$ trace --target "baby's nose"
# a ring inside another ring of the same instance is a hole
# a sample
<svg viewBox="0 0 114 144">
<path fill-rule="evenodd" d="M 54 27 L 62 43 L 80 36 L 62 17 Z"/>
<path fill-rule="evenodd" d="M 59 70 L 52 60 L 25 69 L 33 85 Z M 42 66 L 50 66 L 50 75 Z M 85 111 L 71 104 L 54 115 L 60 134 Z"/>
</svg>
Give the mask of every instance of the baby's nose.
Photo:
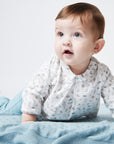
<svg viewBox="0 0 114 144">
<path fill-rule="evenodd" d="M 70 46 L 68 47 L 72 46 L 72 42 L 71 41 L 67 39 L 68 40 L 64 40 L 63 43 L 64 46 Z"/>
</svg>

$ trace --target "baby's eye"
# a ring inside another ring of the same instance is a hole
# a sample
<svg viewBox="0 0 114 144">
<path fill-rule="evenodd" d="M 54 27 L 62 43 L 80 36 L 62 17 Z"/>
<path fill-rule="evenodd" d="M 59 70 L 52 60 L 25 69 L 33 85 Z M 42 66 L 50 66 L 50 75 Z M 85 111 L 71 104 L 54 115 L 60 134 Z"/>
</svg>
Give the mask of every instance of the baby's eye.
<svg viewBox="0 0 114 144">
<path fill-rule="evenodd" d="M 57 35 L 61 37 L 64 35 L 62 32 L 58 32 L 58 34 Z"/>
<path fill-rule="evenodd" d="M 81 34 L 77 32 L 73 35 L 76 37 L 81 37 Z"/>
</svg>

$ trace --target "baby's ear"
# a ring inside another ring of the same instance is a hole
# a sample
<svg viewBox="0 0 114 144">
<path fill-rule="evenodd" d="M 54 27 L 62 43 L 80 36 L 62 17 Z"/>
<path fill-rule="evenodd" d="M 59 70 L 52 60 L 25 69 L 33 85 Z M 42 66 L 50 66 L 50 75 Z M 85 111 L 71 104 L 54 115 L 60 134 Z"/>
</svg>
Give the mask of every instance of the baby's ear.
<svg viewBox="0 0 114 144">
<path fill-rule="evenodd" d="M 94 54 L 96 54 L 101 51 L 105 43 L 105 40 L 101 38 L 102 39 L 98 39 L 95 43 Z"/>
</svg>

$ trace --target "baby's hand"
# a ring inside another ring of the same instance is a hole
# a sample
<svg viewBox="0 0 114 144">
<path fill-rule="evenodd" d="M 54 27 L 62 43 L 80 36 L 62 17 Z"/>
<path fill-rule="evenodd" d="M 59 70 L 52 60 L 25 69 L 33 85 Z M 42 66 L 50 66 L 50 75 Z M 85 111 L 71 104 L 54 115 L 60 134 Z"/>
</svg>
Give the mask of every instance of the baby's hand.
<svg viewBox="0 0 114 144">
<path fill-rule="evenodd" d="M 27 114 L 23 113 L 22 116 L 22 124 L 30 122 L 35 122 L 36 120 L 36 115 Z"/>
<path fill-rule="evenodd" d="M 36 121 L 22 121 L 22 124 L 34 122 Z"/>
</svg>

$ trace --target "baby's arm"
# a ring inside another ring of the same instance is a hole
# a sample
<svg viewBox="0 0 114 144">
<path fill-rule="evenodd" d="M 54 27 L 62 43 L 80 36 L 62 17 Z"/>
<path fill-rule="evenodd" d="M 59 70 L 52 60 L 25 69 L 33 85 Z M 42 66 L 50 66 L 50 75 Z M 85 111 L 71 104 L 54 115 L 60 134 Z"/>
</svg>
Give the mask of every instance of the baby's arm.
<svg viewBox="0 0 114 144">
<path fill-rule="evenodd" d="M 101 95 L 103 98 L 106 105 L 110 110 L 112 114 L 112 118 L 114 118 L 114 77 L 111 73 L 110 70 L 105 71 L 107 72 L 108 76 L 106 76 L 106 80 L 103 86 L 102 90 Z"/>
<path fill-rule="evenodd" d="M 35 122 L 36 120 L 36 115 L 29 114 L 23 113 L 22 116 L 22 125 L 24 123 L 31 122 Z"/>
<path fill-rule="evenodd" d="M 21 110 L 23 114 L 22 115 L 22 123 L 24 123 L 32 121 L 36 121 L 36 116 L 39 115 L 40 115 L 42 107 L 43 101 L 44 101 L 44 97 L 48 96 L 48 90 L 49 86 L 48 84 L 49 78 L 48 73 L 49 75 L 49 69 L 48 71 L 49 67 L 47 63 L 46 65 L 44 65 L 40 68 L 39 72 L 34 75 L 32 79 L 24 90 L 22 95 L 23 101 Z"/>
</svg>

